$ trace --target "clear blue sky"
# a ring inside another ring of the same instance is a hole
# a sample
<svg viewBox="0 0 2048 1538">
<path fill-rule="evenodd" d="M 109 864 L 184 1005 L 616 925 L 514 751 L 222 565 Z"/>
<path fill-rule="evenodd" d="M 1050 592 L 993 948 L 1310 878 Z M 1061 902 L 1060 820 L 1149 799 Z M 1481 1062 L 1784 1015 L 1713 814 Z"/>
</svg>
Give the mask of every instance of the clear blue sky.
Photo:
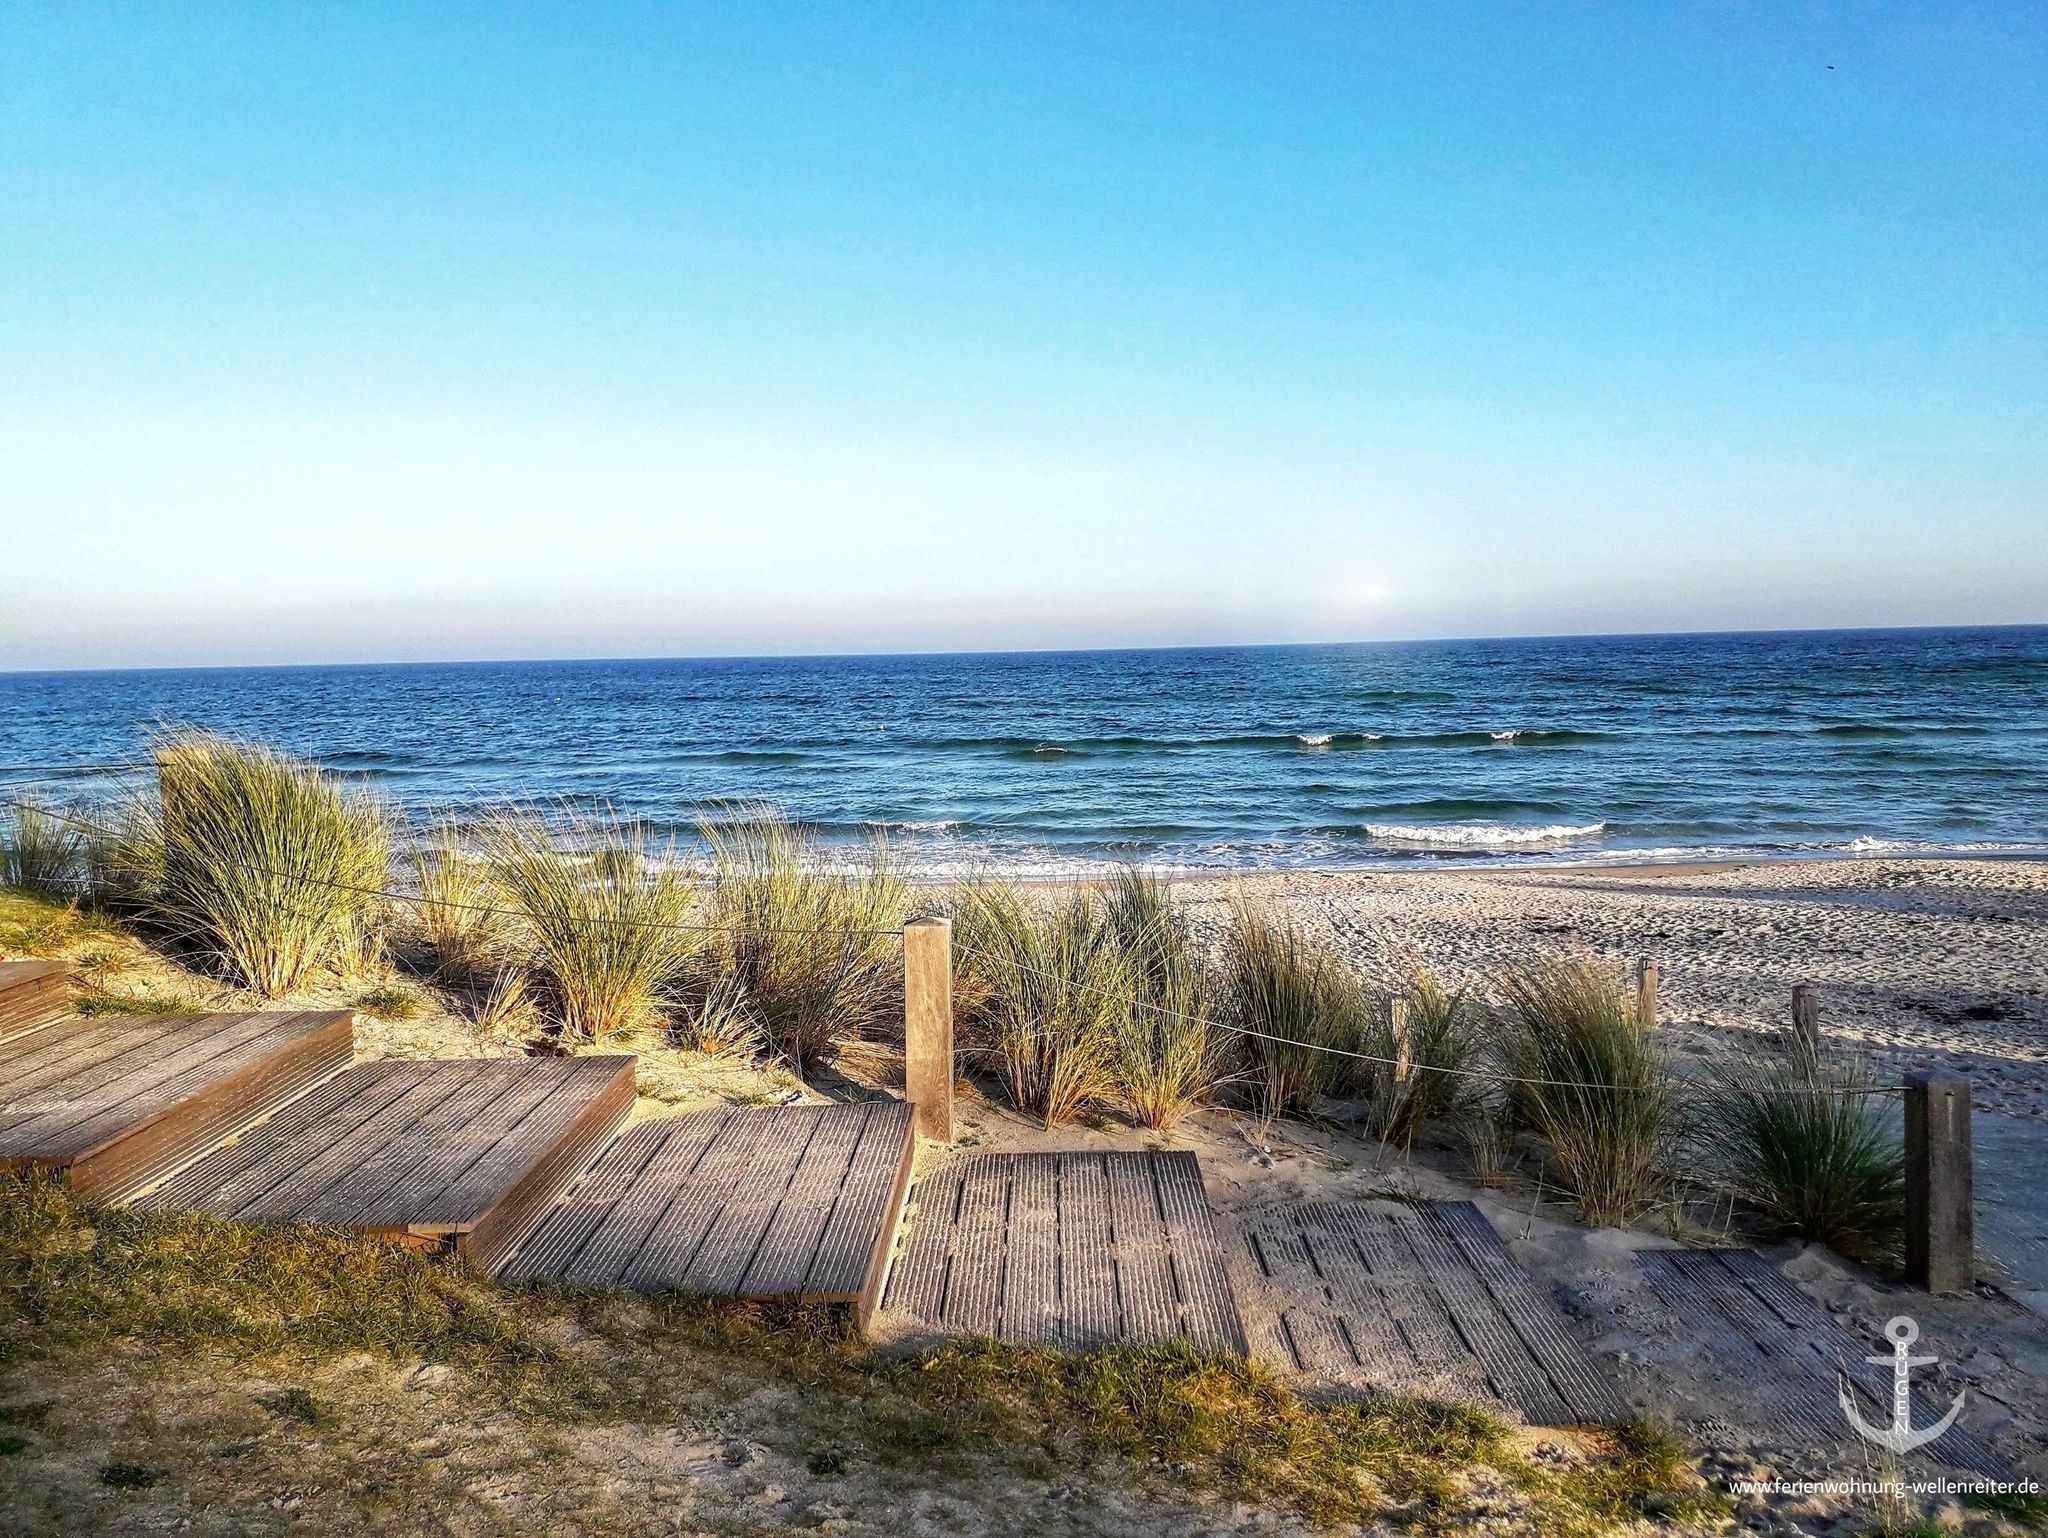
<svg viewBox="0 0 2048 1538">
<path fill-rule="evenodd" d="M 2048 619 L 2048 15 L 2038 6 L 1029 5 L 16 5 L 0 9 L 0 666 L 968 648 Z"/>
</svg>

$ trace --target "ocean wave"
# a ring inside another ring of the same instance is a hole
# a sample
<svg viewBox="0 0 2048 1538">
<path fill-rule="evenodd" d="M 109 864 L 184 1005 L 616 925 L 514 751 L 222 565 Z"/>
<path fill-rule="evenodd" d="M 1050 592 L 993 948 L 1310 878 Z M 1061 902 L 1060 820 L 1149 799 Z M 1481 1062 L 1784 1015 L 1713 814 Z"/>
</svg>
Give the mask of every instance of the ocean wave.
<svg viewBox="0 0 2048 1538">
<path fill-rule="evenodd" d="M 1435 847 L 1485 849 L 1564 843 L 1596 838 L 1606 829 L 1605 821 L 1579 825 L 1518 826 L 1494 822 L 1473 822 L 1425 825 L 1366 824 L 1366 832 L 1382 842 Z"/>
<path fill-rule="evenodd" d="M 935 818 L 931 819 L 906 819 L 900 820 L 872 819 L 864 821 L 861 826 L 865 829 L 877 832 L 938 835 L 948 835 L 960 832 L 966 825 L 961 819 Z"/>
</svg>

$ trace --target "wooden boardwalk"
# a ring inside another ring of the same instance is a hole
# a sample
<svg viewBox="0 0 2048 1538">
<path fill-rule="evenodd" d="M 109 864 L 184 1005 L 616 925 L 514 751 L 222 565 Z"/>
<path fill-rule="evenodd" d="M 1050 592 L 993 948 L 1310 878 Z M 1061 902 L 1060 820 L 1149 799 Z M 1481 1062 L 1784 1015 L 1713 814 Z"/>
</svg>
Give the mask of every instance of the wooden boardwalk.
<svg viewBox="0 0 2048 1538">
<path fill-rule="evenodd" d="M 47 960 L 0 961 L 0 1039 L 56 1020 L 70 1013 L 68 969 L 63 963 Z"/>
<path fill-rule="evenodd" d="M 565 1058 L 381 1062 L 347 1070 L 229 1144 L 211 1153 L 148 1195 L 141 1204 L 157 1209 L 200 1211 L 243 1221 L 296 1221 L 342 1227 L 380 1238 L 427 1243 L 453 1242 L 457 1252 L 479 1267 L 489 1268 L 538 1221 L 547 1205 L 615 1133 L 635 1099 L 635 1059 L 628 1055 Z"/>
<path fill-rule="evenodd" d="M 1747 1385 L 1766 1422 L 1743 1430 L 1776 1438 L 1805 1453 L 1873 1451 L 1851 1432 L 1837 1397 L 1844 1377 L 1854 1387 L 1862 1416 L 1872 1425 L 1891 1424 L 1891 1370 L 1865 1358 L 1890 1355 L 1890 1343 L 1878 1337 L 1862 1338 L 1849 1333 L 1759 1253 L 1743 1249 L 1639 1251 L 1637 1261 L 1652 1289 L 1671 1311 L 1675 1328 Z M 1988 1478 L 2012 1479 L 2012 1470 L 1963 1425 L 1957 1425 L 1913 1456 Z M 1914 1426 L 1932 1425 L 1945 1413 L 1915 1388 L 1910 1401 Z M 1915 1350 L 1932 1354 L 1936 1343 L 1922 1339 Z"/>
<path fill-rule="evenodd" d="M 103 1200 L 122 1199 L 348 1064 L 352 1054 L 352 1016 L 347 1010 L 57 1020 L 22 1029 L 0 1041 L 0 1169 L 61 1171 L 72 1185 Z"/>
<path fill-rule="evenodd" d="M 1469 1203 L 1320 1202 L 1278 1206 L 1241 1214 L 1236 1225 L 1238 1292 L 1255 1354 L 1270 1365 L 1359 1391 L 1414 1393 L 1467 1400 L 1510 1411 L 1533 1425 L 1602 1424 L 1628 1418 L 1617 1390 L 1576 1339 L 1557 1307 L 1536 1291 L 1477 1208 Z"/>
<path fill-rule="evenodd" d="M 1055 1345 L 1084 1350 L 1113 1341 L 1156 1342 L 1187 1340 L 1205 1348 L 1242 1354 L 1245 1340 L 1194 1154 L 1178 1153 L 983 1154 L 955 1157 L 917 1183 L 906 1243 L 884 1303 L 890 1331 L 909 1338 L 935 1334 L 983 1334 L 1014 1343 Z"/>
<path fill-rule="evenodd" d="M 782 1297 L 854 1303 L 864 1323 L 880 1294 L 911 1169 L 915 1145 L 911 1106 L 892 1101 L 843 1105 L 716 1110 L 649 1121 L 628 1129 L 498 1269 L 499 1279 L 762 1298 Z"/>
</svg>

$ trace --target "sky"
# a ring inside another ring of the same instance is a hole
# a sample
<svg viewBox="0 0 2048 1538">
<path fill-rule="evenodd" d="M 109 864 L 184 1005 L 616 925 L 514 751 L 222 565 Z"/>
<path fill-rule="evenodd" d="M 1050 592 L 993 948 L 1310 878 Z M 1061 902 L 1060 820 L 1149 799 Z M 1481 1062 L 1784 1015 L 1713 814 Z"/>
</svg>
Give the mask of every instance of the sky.
<svg viewBox="0 0 2048 1538">
<path fill-rule="evenodd" d="M 0 7 L 0 668 L 1023 648 L 2048 620 L 2048 15 L 2037 5 L 1030 4 L 14 6 Z"/>
</svg>

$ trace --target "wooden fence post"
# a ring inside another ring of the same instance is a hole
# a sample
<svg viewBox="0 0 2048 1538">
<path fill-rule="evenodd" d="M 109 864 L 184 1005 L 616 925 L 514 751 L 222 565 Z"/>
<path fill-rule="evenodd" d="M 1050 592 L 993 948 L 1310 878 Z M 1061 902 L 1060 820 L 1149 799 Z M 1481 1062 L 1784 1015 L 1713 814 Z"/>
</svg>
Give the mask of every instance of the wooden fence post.
<svg viewBox="0 0 2048 1538">
<path fill-rule="evenodd" d="M 1907 1075 L 1904 1086 L 1905 1162 L 1905 1267 L 1908 1280 L 1934 1294 L 1968 1289 L 1974 1282 L 1973 1179 L 1969 1081 L 1953 1074 L 1927 1069 Z"/>
<path fill-rule="evenodd" d="M 1640 958 L 1635 965 L 1634 977 L 1636 1012 L 1639 1023 L 1645 1031 L 1657 1029 L 1658 1023 L 1658 965 L 1652 958 Z"/>
<path fill-rule="evenodd" d="M 953 1141 L 952 1109 L 954 1077 L 952 976 L 949 920 L 941 917 L 913 919 L 903 927 L 906 1052 L 906 1098 L 915 1109 L 918 1132 L 925 1137 L 945 1144 Z"/>
<path fill-rule="evenodd" d="M 1395 1060 L 1393 1078 L 1396 1083 L 1405 1084 L 1413 1077 L 1413 1047 L 1410 1023 L 1409 1001 L 1404 997 L 1395 994 L 1386 1000 L 1389 1039 L 1393 1047 Z"/>
<path fill-rule="evenodd" d="M 1796 1046 L 1805 1064 L 1816 1068 L 1820 1060 L 1819 989 L 1811 985 L 1793 985 L 1791 999 L 1791 1014 Z"/>
</svg>

